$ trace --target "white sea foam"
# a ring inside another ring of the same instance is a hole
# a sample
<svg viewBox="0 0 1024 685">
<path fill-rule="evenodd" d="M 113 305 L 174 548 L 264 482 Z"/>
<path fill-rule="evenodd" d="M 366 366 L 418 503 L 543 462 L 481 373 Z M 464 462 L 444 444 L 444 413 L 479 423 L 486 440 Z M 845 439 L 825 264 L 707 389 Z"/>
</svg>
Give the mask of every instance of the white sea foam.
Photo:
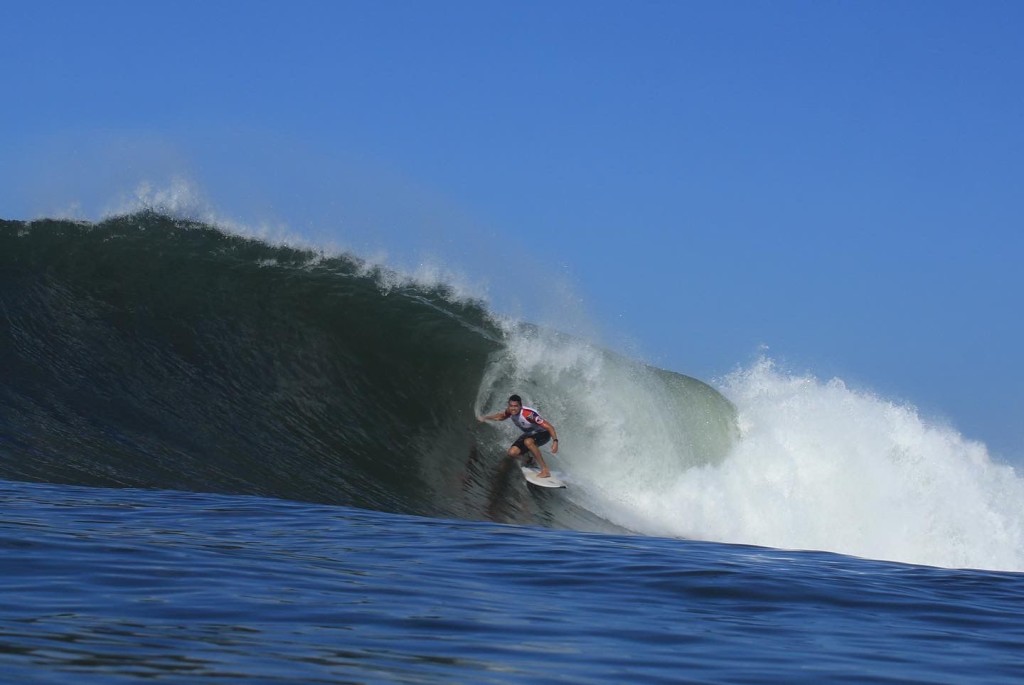
<svg viewBox="0 0 1024 685">
<path fill-rule="evenodd" d="M 828 550 L 864 557 L 940 566 L 1024 570 L 1024 479 L 1010 467 L 992 462 L 983 444 L 967 440 L 953 429 L 926 420 L 911 406 L 894 403 L 869 393 L 852 390 L 839 380 L 822 381 L 813 377 L 782 373 L 768 359 L 725 378 L 721 390 L 737 405 L 740 436 L 725 461 L 681 470 L 660 487 L 629 492 L 615 501 L 594 503 L 604 514 L 642 532 L 783 548 Z"/>
<path fill-rule="evenodd" d="M 568 473 L 573 486 L 566 495 L 584 507 L 611 518 L 619 512 L 635 512 L 637 495 L 659 492 L 684 470 L 723 459 L 735 431 L 731 407 L 722 397 L 700 381 L 653 368 L 608 351 L 584 340 L 507 320 L 505 327 L 506 348 L 494 356 L 481 385 L 476 407 L 478 415 L 503 407 L 508 396 L 515 392 L 555 424 L 561 438 L 560 451 L 551 464 Z M 507 425 L 495 443 L 506 443 L 516 431 Z"/>
<path fill-rule="evenodd" d="M 507 328 L 508 349 L 494 360 L 482 385 L 477 411 L 503 404 L 508 393 L 517 391 L 557 425 L 562 441 L 552 466 L 566 470 L 572 486 L 565 496 L 606 518 L 641 533 L 794 549 L 826 550 L 863 557 L 947 567 L 1024 570 L 1024 479 L 1011 467 L 993 462 L 983 444 L 966 439 L 953 429 L 922 417 L 915 408 L 847 387 L 842 381 L 787 374 L 766 358 L 721 380 L 718 388 L 736 407 L 735 419 L 700 382 L 654 370 L 575 339 L 510 324 Z M 721 425 L 726 419 L 736 430 L 731 433 Z"/>
</svg>

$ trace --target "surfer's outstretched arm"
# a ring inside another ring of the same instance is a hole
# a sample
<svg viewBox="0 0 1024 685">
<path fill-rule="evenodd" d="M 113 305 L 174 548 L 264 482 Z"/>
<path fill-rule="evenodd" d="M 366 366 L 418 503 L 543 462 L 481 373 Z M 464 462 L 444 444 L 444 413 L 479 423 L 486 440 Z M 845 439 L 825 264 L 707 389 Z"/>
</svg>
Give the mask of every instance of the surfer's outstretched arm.
<svg viewBox="0 0 1024 685">
<path fill-rule="evenodd" d="M 482 416 L 478 416 L 477 420 L 482 423 L 488 421 L 495 421 L 504 420 L 508 418 L 508 412 L 503 410 L 503 411 L 488 415 Z"/>
</svg>

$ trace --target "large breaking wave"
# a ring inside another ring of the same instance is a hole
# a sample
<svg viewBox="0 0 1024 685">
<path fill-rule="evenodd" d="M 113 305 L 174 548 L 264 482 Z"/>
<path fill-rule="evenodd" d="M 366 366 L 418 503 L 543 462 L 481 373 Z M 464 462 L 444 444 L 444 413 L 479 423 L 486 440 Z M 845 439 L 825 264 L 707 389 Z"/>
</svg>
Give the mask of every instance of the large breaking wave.
<svg viewBox="0 0 1024 685">
<path fill-rule="evenodd" d="M 598 394 L 612 381 L 642 386 L 631 395 L 642 396 L 650 384 L 660 384 L 671 406 L 660 408 L 680 447 L 665 454 L 679 468 L 724 455 L 732 419 L 729 403 L 700 381 L 650 368 L 534 326 L 499 321 L 480 303 L 457 296 L 443 285 L 423 285 L 367 264 L 350 255 L 328 255 L 229 234 L 214 227 L 144 211 L 94 224 L 67 221 L 5 222 L 0 229 L 3 322 L 0 351 L 3 366 L 0 477 L 35 481 L 258 494 L 414 514 L 540 523 L 602 529 L 612 525 L 568 500 L 532 498 L 502 465 L 506 436 L 475 421 L 475 411 L 500 406 L 513 391 L 540 403 L 570 438 L 564 456 L 621 451 L 624 441 L 602 417 L 640 408 L 597 406 Z M 688 404 L 698 395 L 704 404 L 695 412 Z"/>
<path fill-rule="evenodd" d="M 921 419 L 914 410 L 832 382 L 788 376 L 764 361 L 719 382 L 719 390 L 692 378 L 633 361 L 578 338 L 494 315 L 482 301 L 468 299 L 443 284 L 416 282 L 346 254 L 331 254 L 239 236 L 213 226 L 146 211 L 94 223 L 62 221 L 0 222 L 0 479 L 253 494 L 405 513 L 598 530 L 618 530 L 841 552 L 937 565 L 1024 569 L 1024 483 L 1012 468 L 992 463 L 983 446 Z M 563 442 L 552 466 L 565 472 L 572 487 L 558 494 L 530 491 L 502 458 L 514 428 L 477 422 L 474 416 L 500 408 L 515 391 L 557 424 Z"/>
</svg>

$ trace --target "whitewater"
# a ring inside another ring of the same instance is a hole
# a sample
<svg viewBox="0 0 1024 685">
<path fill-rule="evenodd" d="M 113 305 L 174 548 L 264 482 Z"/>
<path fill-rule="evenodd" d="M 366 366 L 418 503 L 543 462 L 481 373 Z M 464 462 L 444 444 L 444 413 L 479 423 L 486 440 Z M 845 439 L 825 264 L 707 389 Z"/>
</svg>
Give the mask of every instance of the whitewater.
<svg viewBox="0 0 1024 685">
<path fill-rule="evenodd" d="M 795 549 L 824 550 L 871 558 L 948 567 L 1024 570 L 1024 481 L 1012 466 L 995 463 L 982 443 L 967 440 L 951 427 L 927 420 L 914 407 L 850 388 L 842 381 L 786 372 L 764 357 L 713 384 L 735 408 L 728 421 L 721 407 L 690 386 L 667 388 L 656 372 L 641 364 L 603 354 L 590 344 L 534 335 L 511 338 L 509 349 L 519 379 L 533 379 L 535 397 L 549 401 L 564 423 L 558 430 L 574 437 L 558 453 L 575 486 L 568 495 L 584 507 L 631 530 L 648 534 Z"/>
</svg>

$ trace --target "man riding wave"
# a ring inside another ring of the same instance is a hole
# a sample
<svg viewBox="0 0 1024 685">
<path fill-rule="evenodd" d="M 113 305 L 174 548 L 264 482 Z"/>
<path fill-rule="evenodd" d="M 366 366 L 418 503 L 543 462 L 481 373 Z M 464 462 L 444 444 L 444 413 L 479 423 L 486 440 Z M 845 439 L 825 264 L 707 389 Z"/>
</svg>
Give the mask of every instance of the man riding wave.
<svg viewBox="0 0 1024 685">
<path fill-rule="evenodd" d="M 557 455 L 559 442 L 555 427 L 541 416 L 534 408 L 523 406 L 521 396 L 514 394 L 509 397 L 507 407 L 503 411 L 477 418 L 479 422 L 512 420 L 515 425 L 523 431 L 523 435 L 510 446 L 507 453 L 510 458 L 517 459 L 528 450 L 540 467 L 539 478 L 546 478 L 550 476 L 550 471 L 543 458 L 539 448 L 551 441 L 552 445 L 551 452 Z"/>
</svg>

